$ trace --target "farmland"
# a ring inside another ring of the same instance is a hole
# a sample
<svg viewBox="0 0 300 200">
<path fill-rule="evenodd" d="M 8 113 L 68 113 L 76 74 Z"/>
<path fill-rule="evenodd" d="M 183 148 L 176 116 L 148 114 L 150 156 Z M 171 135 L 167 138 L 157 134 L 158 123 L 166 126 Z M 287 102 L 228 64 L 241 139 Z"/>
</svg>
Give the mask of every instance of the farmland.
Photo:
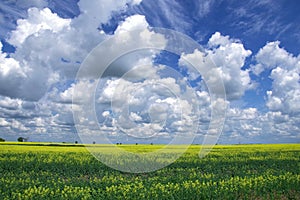
<svg viewBox="0 0 300 200">
<path fill-rule="evenodd" d="M 252 145 L 218 145 L 205 157 L 201 159 L 198 156 L 200 145 L 192 145 L 185 154 L 172 164 L 155 172 L 135 174 L 121 172 L 110 168 L 100 162 L 95 158 L 81 145 L 54 145 L 34 143 L 14 143 L 2 142 L 0 146 L 0 199 L 300 199 L 300 144 Z M 123 145 L 123 148 L 133 151 L 154 151 L 159 145 Z"/>
</svg>

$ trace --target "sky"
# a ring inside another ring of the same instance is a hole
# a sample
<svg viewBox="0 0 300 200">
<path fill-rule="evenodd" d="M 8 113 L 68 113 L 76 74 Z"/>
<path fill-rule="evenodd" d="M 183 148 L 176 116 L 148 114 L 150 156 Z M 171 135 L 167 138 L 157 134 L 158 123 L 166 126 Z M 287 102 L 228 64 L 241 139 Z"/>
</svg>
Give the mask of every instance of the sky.
<svg viewBox="0 0 300 200">
<path fill-rule="evenodd" d="M 10 141 L 16 141 L 18 137 L 26 137 L 31 141 L 75 142 L 103 142 L 106 137 L 113 143 L 169 143 L 179 135 L 183 142 L 203 143 L 208 136 L 218 138 L 212 141 L 222 144 L 255 143 L 300 143 L 300 4 L 295 0 L 252 0 L 246 1 L 224 0 L 193 0 L 189 1 L 149 0 L 27 0 L 6 0 L 0 2 L 0 137 Z"/>
</svg>

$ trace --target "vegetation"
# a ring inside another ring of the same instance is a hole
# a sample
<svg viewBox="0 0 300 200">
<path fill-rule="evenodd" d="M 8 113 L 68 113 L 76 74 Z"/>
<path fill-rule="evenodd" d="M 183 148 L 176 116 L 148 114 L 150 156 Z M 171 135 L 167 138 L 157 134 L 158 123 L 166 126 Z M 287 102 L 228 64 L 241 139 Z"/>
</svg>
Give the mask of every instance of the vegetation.
<svg viewBox="0 0 300 200">
<path fill-rule="evenodd" d="M 5 142 L 5 139 L 1 138 L 0 137 L 0 142 Z"/>
<path fill-rule="evenodd" d="M 0 144 L 0 170 L 1 174 L 0 181 L 0 199 L 133 199 L 300 199 L 300 144 L 280 145 L 232 145 L 224 146 L 218 145 L 203 159 L 198 159 L 199 145 L 191 146 L 183 156 L 174 163 L 160 170 L 144 174 L 132 174 L 119 172 L 106 166 L 93 157 L 82 145 L 31 143 L 10 143 L 6 142 Z M 143 149 L 147 151 L 154 151 L 159 145 L 140 145 L 122 145 L 122 147 L 136 151 Z"/>
</svg>

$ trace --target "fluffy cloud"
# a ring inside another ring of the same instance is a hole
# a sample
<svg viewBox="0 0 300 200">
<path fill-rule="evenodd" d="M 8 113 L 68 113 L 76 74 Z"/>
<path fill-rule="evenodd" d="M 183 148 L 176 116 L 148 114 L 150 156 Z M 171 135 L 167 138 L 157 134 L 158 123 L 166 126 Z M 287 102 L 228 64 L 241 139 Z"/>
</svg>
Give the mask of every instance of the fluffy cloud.
<svg viewBox="0 0 300 200">
<path fill-rule="evenodd" d="M 18 131 L 28 131 L 29 129 L 28 128 L 24 126 L 24 124 L 14 119 L 13 118 L 11 122 L 10 125 L 11 123 L 11 128 L 16 129 Z"/>
<path fill-rule="evenodd" d="M 64 91 L 60 91 L 56 89 L 55 89 L 50 93 L 49 98 L 50 98 L 54 101 L 56 101 L 62 103 L 66 103 L 70 104 L 73 103 L 77 104 L 81 102 L 86 98 L 88 99 L 92 98 L 93 93 L 95 88 L 95 82 L 85 81 L 79 81 L 79 82 L 71 84 L 71 86 L 65 90 Z M 76 93 L 76 95 L 72 95 L 74 94 L 75 91 Z"/>
<path fill-rule="evenodd" d="M 247 108 L 243 109 L 231 107 L 227 112 L 223 134 L 219 141 L 229 143 L 264 141 L 275 142 L 285 142 L 290 138 L 299 139 L 299 112 L 300 109 L 299 104 L 300 100 L 299 95 L 300 91 L 299 66 L 299 57 L 294 56 L 279 46 L 279 42 L 271 42 L 266 44 L 255 56 L 257 64 L 252 66 L 252 72 L 258 74 L 267 69 L 271 71 L 269 76 L 272 81 L 272 86 L 271 90 L 267 91 L 266 105 L 270 110 L 266 112 L 259 111 L 255 108 Z M 249 72 L 241 69 L 243 65 L 245 56 L 251 52 L 245 53 L 239 57 L 235 57 L 231 53 L 233 60 L 230 61 L 229 52 L 232 52 L 231 44 L 235 45 L 240 42 L 231 40 L 228 36 L 224 37 L 217 33 L 210 38 L 209 42 L 210 48 L 217 48 L 207 51 L 215 55 L 211 56 L 217 66 L 223 66 L 219 69 L 220 74 L 223 78 L 227 95 L 229 91 L 227 87 L 231 84 L 239 89 L 241 95 L 245 89 L 251 88 L 251 83 L 249 77 Z M 204 55 L 197 52 L 192 57 L 198 57 L 199 62 L 203 59 Z M 236 66 L 233 71 L 228 71 L 226 63 L 232 67 Z M 245 75 L 245 81 L 238 81 L 243 79 L 243 72 Z M 227 48 L 221 49 L 226 46 Z M 214 56 L 219 55 L 219 57 Z"/>
<path fill-rule="evenodd" d="M 205 53 L 195 50 L 193 54 L 182 55 L 179 62 L 182 64 L 186 61 L 185 60 L 191 63 L 197 63 L 197 65 L 201 65 L 200 67 L 201 75 L 208 86 L 209 85 L 216 93 L 222 92 L 222 87 L 219 80 L 216 80 L 220 77 L 224 83 L 227 99 L 232 100 L 240 98 L 246 90 L 252 88 L 253 86 L 249 75 L 249 71 L 242 69 L 245 63 L 246 58 L 251 55 L 251 51 L 244 48 L 243 44 L 236 40 L 230 39 L 229 36 L 223 36 L 218 32 L 217 32 L 211 36 L 208 43 L 209 49 L 205 49 Z M 213 59 L 212 60 L 215 66 L 211 66 L 207 64 L 209 59 Z"/>
<path fill-rule="evenodd" d="M 7 82 L 11 87 L 0 88 L 0 94 L 12 97 L 21 98 L 31 100 L 37 100 L 43 96 L 51 82 L 55 73 L 49 65 L 56 55 L 51 55 L 51 46 L 53 46 L 55 40 L 51 40 L 51 36 L 56 35 L 64 29 L 69 27 L 70 20 L 62 19 L 55 14 L 54 14 L 47 8 L 40 10 L 36 8 L 32 8 L 28 10 L 28 19 L 21 19 L 17 21 L 17 27 L 15 31 L 13 31 L 8 41 L 16 47 L 16 52 L 5 57 L 2 55 L 1 75 L 5 77 L 2 80 Z"/>
<path fill-rule="evenodd" d="M 6 38 L 10 31 L 15 28 L 16 24 L 15 23 L 17 19 L 21 18 L 25 18 L 27 13 L 26 12 L 27 9 L 32 7 L 43 8 L 47 6 L 48 2 L 44 0 L 30 0 L 26 1 L 20 0 L 17 0 L 13 1 L 1 1 L 0 4 L 0 11 L 1 9 L 0 18 L 0 25 L 1 23 L 0 30 L 0 34 L 1 38 Z"/>
<path fill-rule="evenodd" d="M 46 91 L 48 79 L 47 77 L 47 73 L 52 74 L 47 70 L 43 69 L 41 65 L 35 68 L 35 69 L 28 65 L 26 60 L 19 61 L 18 59 L 12 57 L 8 57 L 6 54 L 1 52 L 0 57 L 0 95 L 3 95 L 15 98 L 22 98 L 30 100 L 36 100 L 40 98 L 44 93 Z M 35 83 L 40 85 L 40 87 L 36 87 Z M 2 45 L 0 43 L 0 48 Z"/>
<path fill-rule="evenodd" d="M 57 141 L 68 141 L 73 142 L 77 136 L 73 134 L 75 133 L 72 112 L 72 108 L 70 104 L 61 103 L 53 102 L 48 99 L 43 100 L 39 102 L 31 102 L 25 101 L 18 99 L 11 99 L 7 97 L 0 97 L 0 126 L 1 136 L 9 140 L 16 140 L 20 136 L 25 137 L 29 137 L 30 140 L 37 141 L 50 141 L 48 140 Z"/>
<path fill-rule="evenodd" d="M 31 8 L 16 22 L 16 28 L 8 37 L 8 42 L 16 47 L 16 51 L 10 54 L 1 52 L 0 57 L 0 131 L 6 134 L 5 137 L 15 139 L 16 135 L 29 136 L 34 140 L 42 140 L 43 137 L 47 137 L 70 141 L 75 140 L 75 122 L 71 111 L 82 112 L 92 107 L 91 105 L 81 106 L 95 97 L 96 101 L 95 110 L 98 121 L 91 121 L 88 113 L 77 120 L 83 121 L 87 132 L 99 134 L 99 130 L 113 137 L 122 137 L 126 135 L 135 138 L 148 138 L 153 137 L 169 140 L 176 134 L 186 135 L 196 131 L 201 136 L 207 134 L 212 116 L 220 114 L 230 102 L 217 98 L 225 91 L 218 77 L 222 78 L 228 100 L 235 100 L 241 98 L 247 90 L 253 88 L 248 69 L 244 68 L 246 58 L 251 57 L 251 51 L 245 49 L 242 43 L 218 32 L 212 35 L 203 51 L 196 50 L 191 53 L 182 53 L 179 63 L 184 66 L 187 61 L 198 66 L 204 81 L 200 86 L 190 87 L 186 81 L 198 84 L 199 73 L 187 70 L 183 75 L 173 75 L 166 73 L 168 67 L 154 63 L 156 57 L 160 52 L 156 50 L 145 50 L 138 49 L 151 46 L 165 48 L 168 43 L 167 38 L 153 31 L 143 15 L 135 15 L 129 16 L 119 23 L 113 35 L 106 35 L 99 27 L 109 21 L 113 12 L 125 11 L 129 6 L 139 4 L 140 0 L 103 1 L 95 0 L 81 0 L 78 4 L 80 14 L 71 19 L 62 18 L 48 8 L 43 8 L 47 3 L 43 1 L 33 0 L 23 4 L 37 5 L 38 8 Z M 299 104 L 300 100 L 299 77 L 299 57 L 294 56 L 279 46 L 280 42 L 269 42 L 255 56 L 257 64 L 251 67 L 252 72 L 258 75 L 266 69 L 271 70 L 272 87 L 267 93 L 266 104 L 269 109 L 265 114 L 254 108 L 230 108 L 224 128 L 223 139 L 238 141 L 242 138 L 249 140 L 256 138 L 299 138 Z M 91 53 L 95 58 L 85 70 L 81 79 L 73 82 L 77 72 L 84 59 L 95 46 L 109 38 L 113 38 L 110 44 L 104 42 L 102 50 Z M 221 120 L 217 117 L 210 129 L 211 136 L 218 132 Z M 208 3 L 200 6 L 203 15 L 207 14 Z M 107 65 L 109 65 L 99 82 L 95 81 Z M 211 87 L 212 91 L 206 89 L 205 83 Z M 126 52 L 129 48 L 137 51 Z M 117 58 L 111 63 L 109 58 Z M 209 95 L 216 95 L 215 99 Z M 163 2 L 165 8 L 167 3 Z"/>
<path fill-rule="evenodd" d="M 271 110 L 276 111 L 280 111 L 284 113 L 297 114 L 299 114 L 300 110 L 300 104 L 299 106 L 300 98 L 300 83 L 299 72 L 297 72 L 293 70 L 291 71 L 285 70 L 279 67 L 275 68 L 277 69 L 272 70 L 271 77 L 273 80 L 272 89 L 273 87 L 272 91 L 267 91 L 267 99 L 268 97 L 267 105 Z"/>
<path fill-rule="evenodd" d="M 0 118 L 0 126 L 5 127 L 10 125 L 10 123 L 5 120 L 7 119 L 3 118 Z"/>
<path fill-rule="evenodd" d="M 299 114 L 300 108 L 299 104 L 300 100 L 300 57 L 296 57 L 289 53 L 284 49 L 278 46 L 281 44 L 277 41 L 268 43 L 262 48 L 261 48 L 256 56 L 256 60 L 257 64 L 252 67 L 254 72 L 258 74 L 267 69 L 271 69 L 270 77 L 272 80 L 272 90 L 267 91 L 267 105 L 270 110 L 275 112 L 279 111 L 283 113 L 294 115 Z"/>
<path fill-rule="evenodd" d="M 94 49 L 83 64 L 79 72 L 80 78 L 84 77 L 97 78 L 101 76 L 105 77 L 110 76 L 121 77 L 131 70 L 131 72 L 125 76 L 134 78 L 134 75 L 145 74 L 141 71 L 147 70 L 151 76 L 155 74 L 152 68 L 152 60 L 159 51 L 150 49 L 151 47 L 160 48 L 164 48 L 166 45 L 166 40 L 163 35 L 154 32 L 149 30 L 149 26 L 145 19 L 145 17 L 140 15 L 134 15 L 125 19 L 117 28 L 113 37 Z M 131 69 L 137 66 L 133 71 Z"/>
<path fill-rule="evenodd" d="M 25 78 L 27 78 L 26 71 L 29 70 L 25 68 L 21 68 L 20 63 L 16 60 L 14 58 L 10 58 L 7 54 L 1 51 L 0 54 L 0 94 L 10 96 L 11 91 L 19 90 L 18 89 Z M 2 44 L 0 41 L 0 49 L 2 49 Z M 11 95 L 11 96 L 15 96 L 13 95 Z"/>
<path fill-rule="evenodd" d="M 251 51 L 244 48 L 243 44 L 238 41 L 231 39 L 227 36 L 223 36 L 217 31 L 209 40 L 208 44 L 211 49 L 207 51 L 209 55 L 219 70 L 220 75 L 223 80 L 226 92 L 227 97 L 229 100 L 233 99 L 237 99 L 243 96 L 244 92 L 252 87 L 251 83 L 251 79 L 250 79 L 248 70 L 243 70 L 242 67 L 244 66 L 246 58 L 251 55 Z"/>
<path fill-rule="evenodd" d="M 99 91 L 98 106 L 99 112 L 105 118 L 101 119 L 105 126 L 115 126 L 130 136 L 140 138 L 159 136 L 160 132 L 168 133 L 169 136 L 173 135 L 172 137 L 178 133 L 187 133 L 192 131 L 191 128 L 195 128 L 193 124 L 197 117 L 198 112 L 196 107 L 191 102 L 192 100 L 196 101 L 195 96 L 190 96 L 190 93 L 185 93 L 181 90 L 187 86 L 183 85 L 179 85 L 179 82 L 172 78 L 162 78 L 158 79 L 148 79 L 138 82 L 132 82 L 122 79 L 108 80 L 102 91 Z M 107 111 L 109 108 L 110 112 Z"/>
<path fill-rule="evenodd" d="M 297 65 L 299 69 L 300 62 L 299 59 L 299 55 L 297 58 L 279 46 L 281 42 L 277 41 L 274 41 L 276 42 L 269 42 L 262 48 L 259 51 L 255 56 L 256 62 L 257 60 L 257 64 L 252 66 L 252 71 L 257 75 L 258 75 L 263 71 L 267 69 L 272 69 L 278 67 L 285 68 L 283 69 L 290 70 L 296 67 Z"/>
<path fill-rule="evenodd" d="M 60 18 L 57 14 L 50 12 L 52 11 L 48 8 L 44 8 L 43 10 L 39 10 L 38 8 L 32 8 L 28 9 L 28 18 L 24 19 L 19 19 L 17 22 L 17 26 L 16 30 L 12 31 L 10 38 L 8 42 L 16 47 L 18 47 L 22 45 L 26 38 L 27 39 L 29 36 L 33 35 L 37 35 L 42 32 L 46 30 L 49 30 L 55 33 L 62 31 L 64 28 L 69 26 L 70 25 L 71 19 L 64 19 Z"/>
<path fill-rule="evenodd" d="M 16 52 L 9 54 L 1 52 L 0 57 L 0 95 L 5 96 L 0 98 L 1 121 L 1 125 L 5 126 L 7 134 L 11 133 L 28 132 L 48 133 L 50 138 L 53 133 L 71 132 L 74 132 L 74 124 L 71 110 L 72 94 L 74 87 L 86 86 L 86 83 L 73 84 L 61 92 L 61 86 L 72 82 L 81 63 L 85 57 L 96 45 L 107 37 L 98 29 L 101 23 L 105 23 L 110 19 L 112 12 L 126 9 L 131 4 L 137 4 L 141 1 L 89 1 L 81 0 L 78 4 L 81 11 L 80 15 L 72 19 L 65 19 L 60 17 L 48 8 L 43 8 L 46 4 L 37 6 L 38 0 L 34 5 L 39 8 L 29 8 L 26 15 L 22 15 L 22 19 L 17 20 L 17 25 L 14 31 L 11 32 L 7 41 L 16 47 Z M 12 126 L 6 126 L 8 122 Z M 0 48 L 2 50 L 2 42 Z"/>
<path fill-rule="evenodd" d="M 8 42 L 16 47 L 16 52 L 8 56 L 2 53 L 0 60 L 1 65 L 0 76 L 3 76 L 3 81 L 9 84 L 0 88 L 0 95 L 6 95 L 12 97 L 35 101 L 41 98 L 52 84 L 56 82 L 74 78 L 81 63 L 89 52 L 100 42 L 104 40 L 107 36 L 98 29 L 101 23 L 106 23 L 110 18 L 113 11 L 117 11 L 125 9 L 131 4 L 136 4 L 136 1 L 109 1 L 88 1 L 82 0 L 78 3 L 81 14 L 73 19 L 65 19 L 60 17 L 48 8 L 39 9 L 35 8 L 28 9 L 28 18 L 17 20 L 17 25 L 15 30 L 11 32 Z"/>
<path fill-rule="evenodd" d="M 270 111 L 266 113 L 261 112 L 254 108 L 241 109 L 235 108 L 230 108 L 228 111 L 223 133 L 219 140 L 222 143 L 256 143 L 257 141 L 274 143 L 272 142 L 290 142 L 292 138 L 292 140 L 298 140 L 298 142 L 300 138 L 299 131 L 299 117 L 292 116 L 278 112 L 280 111 L 274 112 Z"/>
<path fill-rule="evenodd" d="M 79 0 L 78 5 L 82 14 L 80 15 L 75 23 L 76 23 L 80 21 L 80 23 L 85 23 L 85 27 L 88 29 L 93 29 L 97 28 L 100 24 L 101 23 L 106 23 L 110 18 L 113 11 L 121 11 L 126 9 L 128 4 L 130 4 L 135 5 L 140 3 L 140 1 L 134 0 L 114 0 L 110 1 L 102 0 Z"/>
<path fill-rule="evenodd" d="M 8 97 L 3 97 L 5 98 L 1 98 L 0 101 L 0 107 L 12 110 L 15 110 L 21 107 L 22 105 L 22 101 L 18 99 L 12 99 Z"/>
</svg>

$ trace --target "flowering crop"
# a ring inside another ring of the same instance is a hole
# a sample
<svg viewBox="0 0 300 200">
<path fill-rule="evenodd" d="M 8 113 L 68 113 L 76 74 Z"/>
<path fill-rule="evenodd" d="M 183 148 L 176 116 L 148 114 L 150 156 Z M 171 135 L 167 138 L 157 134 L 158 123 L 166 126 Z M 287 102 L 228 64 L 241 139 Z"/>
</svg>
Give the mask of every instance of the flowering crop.
<svg viewBox="0 0 300 200">
<path fill-rule="evenodd" d="M 272 145 L 234 145 L 222 146 L 218 145 L 205 157 L 201 159 L 198 156 L 200 145 L 192 145 L 182 157 L 172 164 L 160 170 L 151 173 L 135 174 L 120 172 L 110 168 L 98 161 L 81 145 L 50 146 L 46 144 L 27 143 L 29 145 L 20 145 L 5 142 L 0 144 L 0 199 L 125 199 L 300 199 L 300 144 Z M 161 147 L 157 145 L 123 145 L 123 148 L 133 151 L 139 151 L 149 152 Z M 111 147 L 105 145 L 106 149 Z"/>
</svg>

